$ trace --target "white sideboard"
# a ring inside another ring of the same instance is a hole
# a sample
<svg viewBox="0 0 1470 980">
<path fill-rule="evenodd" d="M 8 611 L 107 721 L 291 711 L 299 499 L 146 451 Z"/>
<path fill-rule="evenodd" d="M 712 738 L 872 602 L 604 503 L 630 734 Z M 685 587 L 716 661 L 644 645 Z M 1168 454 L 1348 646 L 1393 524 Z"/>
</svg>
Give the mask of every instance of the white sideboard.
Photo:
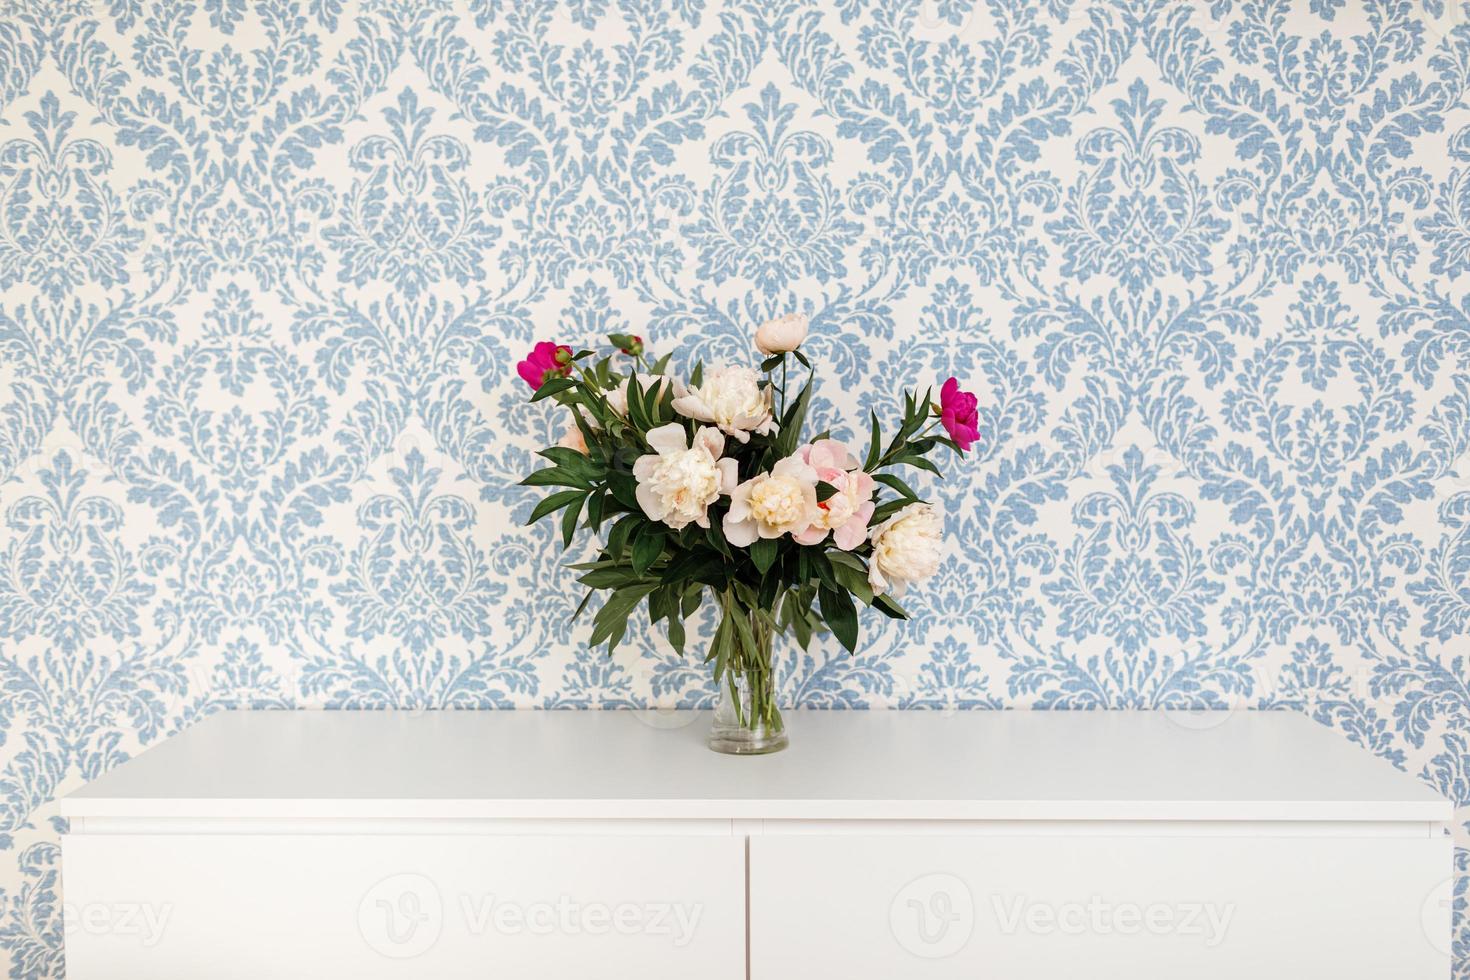
<svg viewBox="0 0 1470 980">
<path fill-rule="evenodd" d="M 74 980 L 237 978 L 600 978 L 758 980 L 831 976 L 864 980 L 1106 978 L 1445 980 L 1450 973 L 1451 804 L 1409 776 L 1301 716 L 1283 713 L 800 712 L 790 713 L 791 748 L 766 758 L 718 756 L 704 748 L 707 713 L 579 712 L 246 712 L 215 715 L 64 799 L 63 881 L 68 975 Z"/>
</svg>

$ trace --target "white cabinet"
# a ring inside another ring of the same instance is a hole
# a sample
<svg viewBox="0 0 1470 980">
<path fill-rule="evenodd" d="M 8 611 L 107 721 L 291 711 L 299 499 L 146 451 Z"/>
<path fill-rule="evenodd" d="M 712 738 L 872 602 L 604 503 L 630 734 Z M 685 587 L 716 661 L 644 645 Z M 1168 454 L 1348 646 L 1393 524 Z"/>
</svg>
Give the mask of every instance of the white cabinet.
<svg viewBox="0 0 1470 980">
<path fill-rule="evenodd" d="M 1449 964 L 1427 930 L 1448 928 L 1447 910 L 1424 906 L 1444 880 L 1451 853 L 1448 839 L 1155 836 L 926 837 L 788 836 L 754 838 L 750 847 L 751 955 L 753 979 L 830 975 L 856 980 L 954 978 L 1134 980 L 1143 977 L 1237 980 L 1243 977 L 1446 978 Z"/>
<path fill-rule="evenodd" d="M 1450 804 L 1411 778 L 1296 714 L 1242 714 L 1201 720 L 1133 713 L 792 713 L 790 750 L 759 759 L 716 756 L 702 746 L 709 717 L 569 712 L 441 713 L 298 712 L 218 714 L 64 799 L 63 890 L 71 980 L 234 978 L 622 977 L 778 980 L 810 976 L 865 978 L 1299 978 L 1437 980 L 1449 977 Z"/>
<path fill-rule="evenodd" d="M 295 977 L 394 978 L 579 977 L 734 980 L 744 977 L 744 843 L 732 837 L 547 837 L 333 833 L 329 834 L 79 834 L 66 841 L 64 885 L 68 908 L 132 910 L 138 929 L 73 932 L 67 944 L 68 976 L 120 980 L 206 977 L 219 980 Z"/>
</svg>

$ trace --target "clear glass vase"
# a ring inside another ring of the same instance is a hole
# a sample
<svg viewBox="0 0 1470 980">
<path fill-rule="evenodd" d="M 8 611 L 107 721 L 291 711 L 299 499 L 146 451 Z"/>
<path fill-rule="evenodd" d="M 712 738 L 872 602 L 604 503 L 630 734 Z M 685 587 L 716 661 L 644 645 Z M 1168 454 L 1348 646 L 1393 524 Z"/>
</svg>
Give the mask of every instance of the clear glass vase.
<svg viewBox="0 0 1470 980">
<path fill-rule="evenodd" d="M 749 617 L 751 644 L 736 643 L 734 648 L 741 652 L 730 659 L 718 681 L 721 693 L 708 740 L 709 747 L 714 751 L 729 754 L 768 754 L 785 748 L 789 741 L 778 706 L 771 652 L 776 632 L 763 624 L 759 617 L 731 603 L 724 615 Z"/>
</svg>

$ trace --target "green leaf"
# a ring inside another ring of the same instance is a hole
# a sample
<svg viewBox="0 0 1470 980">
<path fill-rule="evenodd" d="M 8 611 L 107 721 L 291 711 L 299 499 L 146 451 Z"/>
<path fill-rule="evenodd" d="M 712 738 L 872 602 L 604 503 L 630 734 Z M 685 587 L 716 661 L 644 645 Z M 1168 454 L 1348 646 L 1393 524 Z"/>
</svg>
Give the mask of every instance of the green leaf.
<svg viewBox="0 0 1470 980">
<path fill-rule="evenodd" d="M 704 550 L 686 552 L 674 559 L 663 571 L 659 579 L 664 582 L 698 582 L 704 584 L 718 584 L 722 586 L 724 579 L 728 577 L 729 564 L 723 557 Z"/>
<path fill-rule="evenodd" d="M 531 487 L 538 486 L 558 486 L 573 487 L 581 489 L 590 489 L 591 482 L 560 467 L 549 467 L 534 471 L 521 480 L 519 485 Z"/>
<path fill-rule="evenodd" d="M 583 495 L 578 499 L 569 505 L 563 515 L 561 524 L 564 547 L 570 547 L 584 503 L 587 495 Z"/>
<path fill-rule="evenodd" d="M 810 622 L 803 613 L 797 612 L 790 617 L 790 629 L 803 650 L 808 649 L 812 636 L 812 630 Z"/>
<path fill-rule="evenodd" d="M 784 359 L 784 355 L 780 354 L 776 354 L 770 356 L 763 360 L 760 366 L 761 373 L 768 373 L 776 367 L 780 365 Z"/>
<path fill-rule="evenodd" d="M 913 501 L 902 499 L 894 499 L 879 505 L 875 510 L 870 520 L 870 526 L 877 526 L 904 508 L 911 505 Z"/>
<path fill-rule="evenodd" d="M 867 575 L 867 569 L 859 559 L 846 553 L 835 551 L 829 554 L 831 560 L 834 574 L 839 584 L 863 603 L 871 605 L 874 597 Z"/>
<path fill-rule="evenodd" d="M 872 606 L 892 619 L 905 620 L 909 618 L 905 610 L 888 595 L 884 594 L 875 597 Z"/>
<path fill-rule="evenodd" d="M 772 572 L 762 576 L 758 598 L 753 608 L 759 612 L 774 606 L 779 593 L 786 583 L 782 579 L 781 575 L 776 572 Z"/>
<path fill-rule="evenodd" d="M 889 487 L 911 501 L 915 501 L 920 499 L 910 486 L 897 476 L 887 473 L 872 474 L 874 480 Z"/>
<path fill-rule="evenodd" d="M 881 437 L 878 418 L 875 411 L 870 411 L 870 420 L 871 432 L 869 450 L 863 466 L 864 471 L 871 471 L 876 465 L 881 456 Z"/>
<path fill-rule="evenodd" d="M 789 406 L 785 415 L 782 419 L 776 441 L 777 455 L 783 457 L 793 455 L 801 436 L 814 383 L 814 377 L 810 377 L 795 401 Z"/>
<path fill-rule="evenodd" d="M 675 396 L 674 385 L 666 383 L 655 387 L 655 406 L 652 411 L 657 421 L 661 425 L 674 421 L 675 415 L 672 407 Z"/>
<path fill-rule="evenodd" d="M 643 513 L 637 500 L 636 493 L 636 480 L 631 473 L 613 471 L 608 473 L 608 486 L 614 497 L 619 503 L 636 513 Z"/>
<path fill-rule="evenodd" d="M 816 496 L 819 503 L 833 497 L 837 491 L 836 487 L 824 481 L 818 481 L 815 486 L 816 492 Z"/>
<path fill-rule="evenodd" d="M 623 635 L 628 617 L 641 601 L 655 588 L 656 584 L 640 584 L 622 588 L 611 594 L 594 619 L 594 629 L 589 644 L 594 647 L 605 641 L 609 641 L 608 652 L 612 652 Z"/>
<path fill-rule="evenodd" d="M 649 422 L 649 428 L 656 428 L 662 421 L 659 410 L 660 402 L 666 394 L 672 397 L 672 386 L 655 382 L 643 393 L 644 413 Z"/>
<path fill-rule="evenodd" d="M 836 589 L 837 583 L 831 562 L 827 552 L 811 548 L 811 564 L 813 572 L 818 581 L 829 588 Z"/>
<path fill-rule="evenodd" d="M 763 575 L 768 571 L 776 559 L 779 548 L 779 542 L 773 538 L 759 538 L 748 549 L 750 556 L 758 571 Z"/>
<path fill-rule="evenodd" d="M 642 514 L 629 514 L 618 520 L 612 527 L 608 534 L 605 549 L 608 554 L 615 559 L 620 559 L 622 555 L 630 536 L 644 521 Z"/>
<path fill-rule="evenodd" d="M 577 382 L 570 378 L 553 378 L 542 383 L 534 393 L 530 401 L 535 403 L 562 393 L 576 386 Z"/>
<path fill-rule="evenodd" d="M 627 417 L 630 424 L 637 430 L 645 433 L 652 427 L 646 413 L 644 405 L 644 393 L 640 382 L 636 374 L 631 374 L 628 379 L 627 398 Z"/>
<path fill-rule="evenodd" d="M 604 508 L 608 494 L 606 487 L 591 492 L 587 504 L 587 518 L 588 526 L 595 532 L 600 529 L 604 516 Z"/>
<path fill-rule="evenodd" d="M 914 455 L 907 454 L 893 461 L 896 464 L 906 464 L 931 473 L 942 478 L 943 474 L 936 464 L 924 457 Z"/>
<path fill-rule="evenodd" d="M 707 539 L 713 548 L 727 558 L 733 558 L 733 555 L 724 535 L 721 520 L 711 520 L 710 525 L 706 532 Z"/>
<path fill-rule="evenodd" d="M 641 575 L 651 567 L 661 554 L 665 540 L 665 532 L 657 525 L 647 523 L 633 540 L 631 560 L 633 569 Z"/>
<path fill-rule="evenodd" d="M 714 661 L 713 677 L 718 684 L 728 666 L 735 647 L 734 627 L 730 616 L 722 616 L 705 662 Z"/>
<path fill-rule="evenodd" d="M 671 645 L 679 655 L 683 657 L 686 638 L 684 625 L 681 619 L 671 616 L 668 620 L 666 632 Z"/>
<path fill-rule="evenodd" d="M 757 646 L 748 616 L 744 615 L 742 610 L 734 609 L 728 616 L 733 622 L 740 647 L 743 652 L 742 664 L 747 667 L 759 663 L 760 652 Z"/>
<path fill-rule="evenodd" d="M 574 501 L 580 501 L 585 495 L 585 491 L 579 490 L 568 490 L 552 494 L 541 501 L 533 510 L 530 517 L 526 523 L 530 525 L 561 508 L 569 505 Z M 580 502 L 577 509 L 580 510 Z"/>
<path fill-rule="evenodd" d="M 737 579 L 733 583 L 733 587 L 738 597 L 745 605 L 747 609 L 759 608 L 758 599 L 754 590 L 750 585 Z"/>
<path fill-rule="evenodd" d="M 702 361 L 697 362 L 690 376 L 688 386 L 695 388 L 702 386 L 703 376 L 703 366 Z"/>
<path fill-rule="evenodd" d="M 600 471 L 600 466 L 592 461 L 585 455 L 571 448 L 559 446 L 554 446 L 541 450 L 537 454 L 571 471 L 594 474 Z"/>
<path fill-rule="evenodd" d="M 671 616 L 677 611 L 677 604 L 674 590 L 667 586 L 659 586 L 648 596 L 648 608 L 650 623 L 655 625 L 661 620 Z"/>
<path fill-rule="evenodd" d="M 824 587 L 819 590 L 819 598 L 822 615 L 834 634 L 846 649 L 851 653 L 855 652 L 858 636 L 858 623 L 856 609 L 851 596 L 845 592 Z"/>
<path fill-rule="evenodd" d="M 594 589 L 616 589 L 639 582 L 643 577 L 627 566 L 590 570 L 577 578 L 580 583 Z"/>
</svg>

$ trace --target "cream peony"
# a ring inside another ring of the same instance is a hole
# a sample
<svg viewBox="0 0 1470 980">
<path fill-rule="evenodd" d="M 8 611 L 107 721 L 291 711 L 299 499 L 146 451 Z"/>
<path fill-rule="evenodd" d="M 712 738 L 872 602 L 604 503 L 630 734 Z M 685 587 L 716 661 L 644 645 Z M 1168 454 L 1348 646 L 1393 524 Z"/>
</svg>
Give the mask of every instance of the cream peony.
<svg viewBox="0 0 1470 980">
<path fill-rule="evenodd" d="M 588 448 L 580 427 L 574 422 L 569 424 L 564 434 L 557 445 L 565 448 L 569 448 L 584 455 L 588 454 Z M 601 432 L 601 427 L 595 418 L 585 406 L 577 406 L 576 410 L 589 429 L 594 432 Z"/>
<path fill-rule="evenodd" d="M 873 477 L 861 470 L 858 459 L 839 441 L 824 439 L 801 448 L 797 455 L 815 470 L 820 480 L 834 486 L 836 493 L 819 503 L 819 516 L 812 524 L 793 536 L 802 545 L 818 545 L 831 531 L 835 545 L 844 552 L 853 550 L 868 540 L 868 523 L 875 509 L 872 498 L 876 487 Z"/>
<path fill-rule="evenodd" d="M 683 386 L 671 376 L 640 373 L 636 375 L 641 390 L 646 393 L 656 386 L 671 385 L 676 395 L 684 394 Z M 627 416 L 629 379 L 623 378 L 615 389 L 606 392 L 605 398 L 614 411 L 621 416 Z"/>
<path fill-rule="evenodd" d="M 641 456 L 634 464 L 633 473 L 637 481 L 636 496 L 639 505 L 650 519 L 660 521 L 677 530 L 692 522 L 708 528 L 708 507 L 723 493 L 734 489 L 737 478 L 735 459 L 720 459 L 724 449 L 724 438 L 715 428 L 701 427 L 690 444 L 682 424 L 670 423 L 647 432 L 647 440 L 654 453 Z"/>
<path fill-rule="evenodd" d="M 929 504 L 911 503 L 871 531 L 872 553 L 869 563 L 869 581 L 875 595 L 890 591 L 894 596 L 901 595 L 908 583 L 928 578 L 937 571 L 941 559 L 942 521 L 937 511 Z"/>
<path fill-rule="evenodd" d="M 583 455 L 588 455 L 588 448 L 581 430 L 573 423 L 568 428 L 557 444 L 558 446 L 571 449 Z"/>
<path fill-rule="evenodd" d="M 806 338 L 808 330 L 808 317 L 801 313 L 792 313 L 763 323 L 757 330 L 755 336 L 755 344 L 762 354 L 768 356 L 797 350 Z"/>
<path fill-rule="evenodd" d="M 738 547 L 750 546 L 759 538 L 776 538 L 783 534 L 799 532 L 812 524 L 821 513 L 816 497 L 817 471 L 794 455 L 778 461 L 770 473 L 762 473 L 737 486 L 731 494 L 730 508 L 723 521 L 723 530 L 729 543 Z"/>
<path fill-rule="evenodd" d="M 759 374 L 753 368 L 734 366 L 712 369 L 699 387 L 689 387 L 686 392 L 676 392 L 673 409 L 686 417 L 716 425 L 720 430 L 742 442 L 748 442 L 750 432 L 766 435 L 776 428 L 771 412 L 770 389 L 761 387 Z"/>
</svg>

